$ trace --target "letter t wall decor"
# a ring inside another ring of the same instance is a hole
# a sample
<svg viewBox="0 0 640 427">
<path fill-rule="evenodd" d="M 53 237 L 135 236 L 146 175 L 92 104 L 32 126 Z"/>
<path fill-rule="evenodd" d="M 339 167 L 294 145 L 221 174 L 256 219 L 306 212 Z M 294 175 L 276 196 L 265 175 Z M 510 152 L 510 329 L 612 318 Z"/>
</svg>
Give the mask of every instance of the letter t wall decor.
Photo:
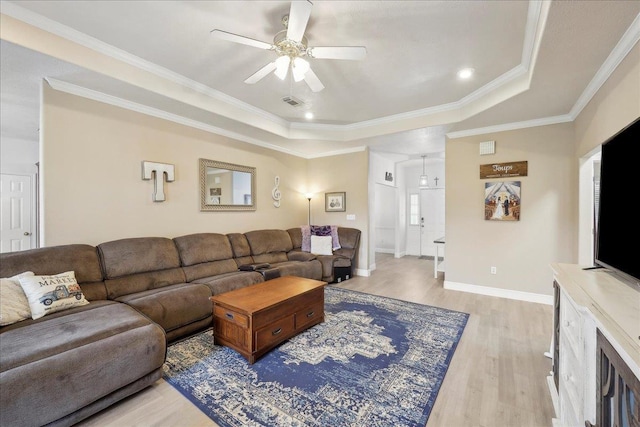
<svg viewBox="0 0 640 427">
<path fill-rule="evenodd" d="M 154 175 L 154 191 L 152 195 L 152 200 L 155 202 L 161 202 L 166 200 L 164 189 L 164 181 L 168 182 L 172 182 L 175 180 L 174 165 L 147 161 L 142 161 L 142 180 L 151 180 Z"/>
</svg>

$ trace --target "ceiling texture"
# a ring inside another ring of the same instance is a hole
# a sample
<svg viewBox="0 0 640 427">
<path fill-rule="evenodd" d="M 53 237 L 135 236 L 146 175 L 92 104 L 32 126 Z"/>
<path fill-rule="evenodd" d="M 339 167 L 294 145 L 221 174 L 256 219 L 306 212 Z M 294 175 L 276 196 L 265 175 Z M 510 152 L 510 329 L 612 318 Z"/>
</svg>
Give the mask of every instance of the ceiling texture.
<svg viewBox="0 0 640 427">
<path fill-rule="evenodd" d="M 365 46 L 367 54 L 363 60 L 348 60 L 308 58 L 311 68 L 326 88 L 313 93 L 304 81 L 281 80 L 272 73 L 251 86 L 243 81 L 277 57 L 275 52 L 216 38 L 211 33 L 214 28 L 271 44 L 283 27 L 282 18 L 290 12 L 290 1 L 48 1 L 2 1 L 1 49 L 2 137 L 37 141 L 40 84 L 44 80 L 55 89 L 109 103 L 301 157 L 311 158 L 361 150 L 367 146 L 373 151 L 415 158 L 425 155 L 438 155 L 444 151 L 445 135 L 456 136 L 572 121 L 640 38 L 640 1 L 320 1 L 314 1 L 305 34 L 310 46 Z M 467 81 L 457 77 L 458 70 L 471 67 L 476 71 Z M 295 108 L 282 100 L 291 96 L 302 102 Z M 26 39 L 25 28 L 34 29 L 37 38 Z M 314 119 L 305 119 L 306 112 L 313 113 Z"/>
</svg>

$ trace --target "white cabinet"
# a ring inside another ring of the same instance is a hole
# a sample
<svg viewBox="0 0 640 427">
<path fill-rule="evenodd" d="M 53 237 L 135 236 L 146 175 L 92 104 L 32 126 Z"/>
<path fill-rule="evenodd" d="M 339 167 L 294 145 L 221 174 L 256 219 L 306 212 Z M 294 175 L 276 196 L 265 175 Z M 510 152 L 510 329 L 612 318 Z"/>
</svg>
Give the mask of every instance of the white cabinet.
<svg viewBox="0 0 640 427">
<path fill-rule="evenodd" d="M 553 355 L 554 368 L 548 382 L 556 410 L 556 417 L 553 421 L 553 426 L 584 427 L 586 421 L 591 425 L 600 425 L 596 422 L 601 411 L 597 406 L 598 400 L 597 379 L 602 376 L 598 363 L 599 351 L 598 336 L 599 332 L 620 356 L 625 368 L 633 378 L 640 378 L 640 289 L 621 281 L 605 270 L 586 270 L 574 264 L 553 264 L 554 278 L 559 305 L 554 312 L 554 330 L 553 343 L 559 344 Z"/>
<path fill-rule="evenodd" d="M 584 419 L 595 423 L 595 347 L 596 333 L 595 326 L 588 313 L 576 305 L 570 297 L 560 287 L 559 354 L 558 379 L 559 387 L 558 394 L 560 413 L 560 418 L 562 425 L 571 426 L 584 426 Z"/>
</svg>

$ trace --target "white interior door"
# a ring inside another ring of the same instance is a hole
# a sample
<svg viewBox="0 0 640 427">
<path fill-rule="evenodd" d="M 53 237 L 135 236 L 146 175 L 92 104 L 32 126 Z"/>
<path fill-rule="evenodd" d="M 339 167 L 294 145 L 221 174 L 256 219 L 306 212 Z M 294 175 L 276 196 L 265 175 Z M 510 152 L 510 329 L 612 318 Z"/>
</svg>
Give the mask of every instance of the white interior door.
<svg viewBox="0 0 640 427">
<path fill-rule="evenodd" d="M 395 214 L 397 209 L 395 202 L 396 194 L 396 188 L 390 186 L 379 184 L 375 184 L 375 248 L 376 252 L 395 254 L 396 241 L 395 243 L 396 232 L 395 228 L 396 220 Z"/>
<path fill-rule="evenodd" d="M 31 249 L 33 244 L 32 231 L 32 186 L 31 177 L 26 175 L 20 175 L 0 174 L 0 252 L 10 252 Z"/>
<path fill-rule="evenodd" d="M 445 228 L 444 226 L 445 222 L 444 207 L 445 207 L 444 188 L 433 188 L 431 189 L 421 189 L 420 192 L 422 225 L 421 230 L 421 255 L 426 256 L 435 256 L 435 247 L 434 240 L 443 237 Z M 439 253 L 440 257 L 444 256 L 442 248 Z"/>
</svg>

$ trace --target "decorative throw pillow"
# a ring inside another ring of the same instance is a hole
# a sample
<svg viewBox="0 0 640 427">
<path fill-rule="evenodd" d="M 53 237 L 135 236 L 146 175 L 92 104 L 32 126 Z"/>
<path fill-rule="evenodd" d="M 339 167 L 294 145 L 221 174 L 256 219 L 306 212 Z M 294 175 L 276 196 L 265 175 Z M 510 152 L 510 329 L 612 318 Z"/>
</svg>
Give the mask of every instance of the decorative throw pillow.
<svg viewBox="0 0 640 427">
<path fill-rule="evenodd" d="M 34 276 L 33 272 L 29 271 L 7 278 L 0 278 L 0 326 L 9 325 L 27 319 L 31 318 L 31 310 L 26 296 L 20 284 L 20 277 Z"/>
<path fill-rule="evenodd" d="M 311 235 L 311 253 L 318 255 L 332 255 L 332 240 L 331 236 L 321 236 Z"/>
<path fill-rule="evenodd" d="M 310 226 L 311 230 L 311 234 L 313 235 L 320 236 L 330 236 L 331 234 L 331 226 L 327 225 L 317 226 L 319 225 L 312 225 Z"/>
<path fill-rule="evenodd" d="M 311 250 L 311 243 L 310 239 L 311 233 L 310 226 L 308 225 L 304 225 L 302 226 L 301 227 L 302 239 L 301 246 L 301 250 L 305 252 L 310 252 Z"/>
<path fill-rule="evenodd" d="M 74 271 L 69 271 L 57 275 L 39 276 L 31 276 L 19 278 L 20 284 L 26 295 L 31 309 L 31 315 L 32 319 L 37 319 L 51 313 L 68 309 L 74 307 L 89 304 L 76 280 Z"/>
</svg>

